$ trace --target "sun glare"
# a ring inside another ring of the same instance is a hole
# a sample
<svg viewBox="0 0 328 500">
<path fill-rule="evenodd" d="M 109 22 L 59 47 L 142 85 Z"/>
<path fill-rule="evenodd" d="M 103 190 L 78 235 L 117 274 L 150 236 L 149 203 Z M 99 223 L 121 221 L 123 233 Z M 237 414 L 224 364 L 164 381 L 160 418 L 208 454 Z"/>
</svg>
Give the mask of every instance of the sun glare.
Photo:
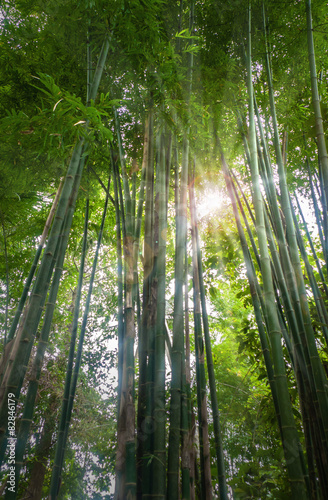
<svg viewBox="0 0 328 500">
<path fill-rule="evenodd" d="M 204 190 L 198 198 L 197 209 L 197 214 L 200 219 L 206 217 L 211 216 L 215 213 L 221 208 L 222 204 L 222 194 L 220 188 L 210 187 Z"/>
</svg>

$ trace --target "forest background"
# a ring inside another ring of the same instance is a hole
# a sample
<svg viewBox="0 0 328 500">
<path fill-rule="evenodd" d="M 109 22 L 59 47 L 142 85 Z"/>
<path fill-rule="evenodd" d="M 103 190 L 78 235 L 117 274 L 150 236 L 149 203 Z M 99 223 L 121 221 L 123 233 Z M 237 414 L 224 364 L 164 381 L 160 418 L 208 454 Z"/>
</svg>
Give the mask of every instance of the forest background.
<svg viewBox="0 0 328 500">
<path fill-rule="evenodd" d="M 115 498 L 219 498 L 252 499 L 327 498 L 328 426 L 327 366 L 328 168 L 323 129 L 327 118 L 327 3 L 317 0 L 312 7 L 309 1 L 282 0 L 250 3 L 243 0 L 222 1 L 61 0 L 44 2 L 24 0 L 2 3 L 0 17 L 0 126 L 2 141 L 0 159 L 0 235 L 1 407 L 1 494 L 6 498 L 98 499 Z M 10 491 L 7 415 L 9 398 L 16 410 L 15 492 Z"/>
</svg>

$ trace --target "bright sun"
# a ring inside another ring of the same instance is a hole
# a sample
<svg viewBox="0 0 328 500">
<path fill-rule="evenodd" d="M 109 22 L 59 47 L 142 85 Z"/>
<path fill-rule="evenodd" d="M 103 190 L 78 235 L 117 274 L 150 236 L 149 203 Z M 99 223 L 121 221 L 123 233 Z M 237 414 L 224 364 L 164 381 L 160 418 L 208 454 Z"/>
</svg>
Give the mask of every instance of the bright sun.
<svg viewBox="0 0 328 500">
<path fill-rule="evenodd" d="M 221 207 L 223 198 L 222 197 L 222 193 L 219 188 L 211 187 L 207 187 L 201 194 L 198 198 L 197 210 L 197 214 L 198 218 L 206 217 L 213 214 L 218 211 Z"/>
</svg>

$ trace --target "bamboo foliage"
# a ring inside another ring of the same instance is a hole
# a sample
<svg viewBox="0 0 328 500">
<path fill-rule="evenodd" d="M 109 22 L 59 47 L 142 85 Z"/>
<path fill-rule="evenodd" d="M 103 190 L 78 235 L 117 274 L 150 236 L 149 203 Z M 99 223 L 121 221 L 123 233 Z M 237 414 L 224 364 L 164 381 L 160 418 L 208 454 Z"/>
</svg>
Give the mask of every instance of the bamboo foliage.
<svg viewBox="0 0 328 500">
<path fill-rule="evenodd" d="M 220 500 L 230 498 L 225 475 L 225 453 L 220 425 L 216 378 L 210 338 L 211 325 L 207 310 L 201 250 L 202 225 L 197 223 L 194 179 L 190 174 L 191 157 L 201 149 L 206 162 L 210 154 L 210 129 L 205 123 L 209 114 L 192 93 L 193 57 L 212 43 L 209 28 L 193 30 L 194 1 L 188 10 L 180 0 L 180 21 L 172 21 L 165 39 L 158 2 L 151 2 L 149 7 L 140 2 L 119 6 L 117 32 L 125 52 L 120 22 L 133 17 L 136 5 L 153 15 L 146 18 L 148 28 L 158 23 L 159 29 L 151 51 L 142 38 L 124 54 L 126 60 L 145 43 L 145 49 L 121 77 L 130 79 L 136 100 L 134 109 L 128 102 L 115 103 L 113 118 L 105 111 L 108 97 L 102 94 L 99 108 L 92 109 L 111 41 L 106 37 L 93 77 L 89 33 L 88 37 L 87 108 L 116 131 L 115 138 L 101 145 L 95 132 L 95 147 L 111 160 L 112 187 L 105 187 L 95 169 L 89 167 L 107 194 L 76 357 L 74 362 L 83 274 L 85 264 L 88 218 L 86 210 L 83 246 L 66 377 L 53 471 L 50 498 L 58 498 L 72 411 L 77 384 L 92 288 L 109 198 L 114 205 L 116 258 L 108 265 L 117 265 L 117 329 L 118 345 L 117 432 L 115 500 L 211 499 L 218 493 Z M 314 317 L 328 342 L 328 316 L 322 291 L 328 291 L 320 253 L 312 240 L 299 204 L 304 230 L 300 227 L 290 197 L 287 182 L 289 126 L 280 142 L 268 41 L 264 39 L 269 106 L 263 104 L 267 98 L 261 93 L 258 107 L 254 94 L 251 49 L 251 13 L 249 9 L 247 67 L 248 120 L 239 109 L 236 113 L 251 181 L 252 204 L 235 176 L 230 173 L 214 126 L 214 153 L 218 149 L 241 244 L 261 347 L 286 463 L 292 498 L 317 500 L 328 496 L 326 470 L 328 459 L 328 390 L 319 345 L 323 337 L 316 338 L 312 323 Z M 21 315 L 42 247 L 39 248 L 13 323 L 1 368 L 0 447 L 3 459 L 6 441 L 7 395 L 13 392 L 18 400 L 29 365 L 32 374 L 21 419 L 16 452 L 16 483 L 24 464 L 24 453 L 32 423 L 42 365 L 45 357 L 70 227 L 83 168 L 89 153 L 89 131 L 75 146 L 48 240 L 29 301 Z M 318 172 L 307 163 L 312 196 L 320 239 L 327 264 L 328 232 L 327 201 L 328 192 L 327 155 L 322 146 L 323 132 L 316 78 L 310 4 L 307 0 L 309 56 L 320 159 Z M 117 74 L 110 75 L 107 67 L 105 85 L 119 95 L 129 94 L 130 89 L 117 90 Z M 38 325 L 44 318 L 34 361 L 29 364 Z M 319 275 L 315 274 L 307 254 L 308 245 L 312 251 Z M 193 311 L 189 305 L 190 276 L 193 280 Z M 177 42 L 170 40 L 169 29 L 175 30 L 175 23 L 178 27 Z M 188 238 L 188 186 L 189 190 L 191 238 Z M 209 409 L 211 405 L 214 432 L 209 434 Z M 190 11 L 189 29 L 183 30 L 183 20 Z M 192 329 L 194 333 L 195 375 L 191 372 L 193 365 Z M 175 232 L 175 251 L 166 238 Z M 131 123 L 123 123 L 124 113 L 131 113 Z M 6 498 L 16 498 L 18 494 L 7 491 Z M 197 397 L 196 417 L 191 402 Z M 241 84 L 238 102 L 242 102 L 243 89 Z M 263 6 L 264 35 L 267 30 Z M 139 34 L 138 22 L 131 26 Z M 306 461 L 301 444 L 305 441 Z M 171 215 L 175 209 L 175 229 Z M 237 53 L 235 46 L 230 46 L 231 53 Z M 181 48 L 183 37 L 189 41 Z M 200 70 L 194 83 L 199 84 Z M 304 231 L 309 241 L 304 243 Z M 275 164 L 278 168 L 278 186 Z"/>
</svg>

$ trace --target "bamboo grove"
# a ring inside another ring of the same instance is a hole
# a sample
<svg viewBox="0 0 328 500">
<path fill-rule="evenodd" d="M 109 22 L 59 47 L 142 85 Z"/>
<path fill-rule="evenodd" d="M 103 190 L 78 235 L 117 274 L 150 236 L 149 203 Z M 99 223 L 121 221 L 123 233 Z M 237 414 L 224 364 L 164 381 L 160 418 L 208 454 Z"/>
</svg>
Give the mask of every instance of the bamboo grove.
<svg viewBox="0 0 328 500">
<path fill-rule="evenodd" d="M 46 498 L 71 498 L 61 496 L 62 479 L 78 387 L 91 301 L 104 242 L 105 225 L 111 223 L 115 235 L 110 265 L 115 271 L 115 333 L 117 340 L 117 378 L 114 500 L 242 498 L 227 479 L 228 457 L 219 415 L 220 391 L 215 369 L 204 252 L 205 238 L 198 220 L 198 190 L 209 164 L 221 172 L 240 243 L 259 340 L 288 479 L 289 498 L 318 500 L 328 498 L 328 386 L 327 382 L 328 302 L 328 163 L 318 73 L 310 0 L 289 3 L 285 19 L 290 31 L 294 15 L 304 28 L 296 34 L 303 39 L 309 96 L 296 89 L 291 99 L 312 101 L 313 109 L 299 105 L 315 122 L 315 128 L 296 130 L 297 117 L 281 124 L 284 93 L 274 87 L 281 77 L 275 53 L 280 50 L 276 24 L 269 19 L 277 15 L 277 3 L 236 1 L 227 6 L 221 2 L 161 2 L 153 0 L 146 5 L 142 2 L 84 2 L 77 2 L 81 24 L 86 27 L 83 68 L 83 99 L 56 85 L 55 79 L 42 70 L 33 80 L 47 105 L 29 123 L 27 113 L 14 113 L 0 122 L 6 137 L 11 126 L 28 140 L 40 126 L 45 135 L 43 147 L 56 155 L 66 140 L 70 145 L 68 166 L 64 178 L 55 181 L 57 191 L 19 301 L 10 309 L 5 225 L 2 205 L 0 213 L 3 233 L 7 283 L 2 357 L 0 364 L 0 454 L 3 471 L 1 493 L 6 500 L 20 498 L 35 410 L 40 397 L 40 379 L 45 370 L 47 351 L 55 340 L 52 331 L 61 284 L 79 202 L 84 202 L 82 237 L 71 309 L 70 337 L 65 356 L 65 379 L 62 383 L 53 457 L 48 462 L 51 472 Z M 310 231 L 302 197 L 292 185 L 298 176 L 305 187 L 316 230 Z M 90 206 L 101 191 L 104 200 L 96 222 Z M 94 248 L 90 249 L 90 227 L 97 226 Z M 9 417 L 17 406 L 16 428 Z M 45 24 L 49 13 L 36 13 Z M 283 67 L 288 79 L 294 69 Z M 16 15 L 7 5 L 6 17 Z M 24 2 L 15 9 L 31 9 Z M 168 294 L 174 298 L 168 312 Z M 292 401 L 291 385 L 297 388 Z M 295 150 L 302 154 L 295 160 Z"/>
</svg>

